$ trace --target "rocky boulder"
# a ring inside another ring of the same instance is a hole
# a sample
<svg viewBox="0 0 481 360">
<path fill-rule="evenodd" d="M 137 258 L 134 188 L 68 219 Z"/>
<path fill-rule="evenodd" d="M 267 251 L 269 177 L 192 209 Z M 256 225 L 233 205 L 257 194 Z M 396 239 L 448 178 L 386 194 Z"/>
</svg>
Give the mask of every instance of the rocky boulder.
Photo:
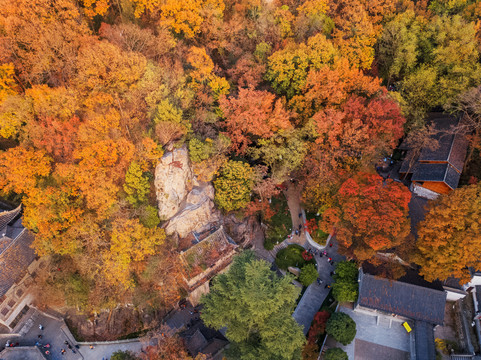
<svg viewBox="0 0 481 360">
<path fill-rule="evenodd" d="M 159 211 L 159 216 L 161 220 L 167 220 L 176 214 L 179 210 L 183 201 L 192 188 L 193 184 L 193 173 L 190 164 L 189 155 L 186 146 L 169 152 L 164 155 L 155 170 L 155 185 Z"/>
<path fill-rule="evenodd" d="M 200 232 L 208 229 L 211 223 L 218 222 L 221 218 L 220 212 L 216 209 L 213 201 L 214 195 L 214 191 L 213 186 L 209 183 L 193 188 L 191 192 L 187 195 L 185 203 L 176 216 L 172 217 L 165 228 L 166 235 L 176 234 L 181 238 L 187 237 L 190 232 L 195 231 Z"/>
<path fill-rule="evenodd" d="M 240 219 L 235 216 L 235 214 L 231 214 L 223 218 L 223 222 L 225 230 L 238 245 L 246 246 L 250 244 L 259 243 L 263 244 L 264 238 L 264 232 L 261 225 L 255 216 L 251 216 L 246 218 Z"/>
</svg>

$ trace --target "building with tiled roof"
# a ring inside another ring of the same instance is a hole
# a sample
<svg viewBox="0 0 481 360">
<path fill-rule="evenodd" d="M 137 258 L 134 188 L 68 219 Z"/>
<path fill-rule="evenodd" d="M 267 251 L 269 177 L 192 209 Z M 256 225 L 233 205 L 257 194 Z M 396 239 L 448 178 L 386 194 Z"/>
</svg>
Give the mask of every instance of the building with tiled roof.
<svg viewBox="0 0 481 360">
<path fill-rule="evenodd" d="M 12 331 L 19 322 L 23 315 L 27 313 L 33 300 L 32 296 L 28 291 L 29 286 L 33 281 L 31 275 L 34 272 L 37 265 L 35 253 L 31 246 L 35 236 L 22 225 L 21 208 L 20 206 L 12 210 L 0 210 L 0 324 Z"/>
<path fill-rule="evenodd" d="M 386 279 L 361 272 L 361 276 L 359 286 L 359 296 L 357 304 L 363 307 L 377 310 L 397 315 L 415 320 L 419 320 L 438 325 L 442 325 L 444 320 L 444 309 L 446 301 L 446 292 L 403 282 Z"/>
<path fill-rule="evenodd" d="M 451 191 L 457 188 L 463 168 L 468 146 L 468 141 L 465 134 L 461 131 L 459 126 L 462 121 L 462 117 L 439 113 L 431 113 L 426 123 L 433 125 L 435 130 L 431 137 L 433 146 L 423 148 L 416 160 L 409 148 L 409 144 L 403 143 L 402 147 L 407 151 L 406 157 L 401 166 L 399 171 L 400 175 L 411 180 L 412 184 L 413 190 L 421 195 L 424 193 L 429 194 L 447 194 Z"/>
<path fill-rule="evenodd" d="M 219 228 L 208 231 L 205 238 L 200 239 L 197 233 L 196 240 L 192 246 L 180 254 L 180 258 L 184 266 L 186 274 L 185 280 L 187 284 L 189 293 L 189 299 L 192 304 L 197 304 L 201 294 L 209 292 L 209 282 L 211 278 L 220 272 L 226 269 L 230 264 L 238 246 L 225 232 L 222 225 Z"/>
<path fill-rule="evenodd" d="M 361 269 L 359 275 L 359 294 L 358 299 L 355 305 L 355 311 L 367 312 L 373 314 L 373 316 L 389 316 L 393 319 L 403 322 L 408 322 L 413 331 L 413 337 L 414 347 L 411 356 L 416 359 L 435 359 L 434 327 L 438 325 L 443 325 L 446 301 L 446 292 L 444 291 L 399 281 L 395 281 L 365 273 Z"/>
</svg>

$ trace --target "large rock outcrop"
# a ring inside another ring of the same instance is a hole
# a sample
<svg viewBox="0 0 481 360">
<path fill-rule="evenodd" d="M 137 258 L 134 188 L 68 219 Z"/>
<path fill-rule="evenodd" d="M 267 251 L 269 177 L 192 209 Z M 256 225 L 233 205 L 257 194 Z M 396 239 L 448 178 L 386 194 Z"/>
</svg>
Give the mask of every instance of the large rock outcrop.
<svg viewBox="0 0 481 360">
<path fill-rule="evenodd" d="M 169 235 L 177 233 L 180 238 L 186 237 L 190 232 L 195 231 L 200 232 L 207 229 L 213 223 L 217 222 L 221 219 L 220 212 L 216 209 L 213 201 L 214 197 L 214 187 L 209 183 L 194 188 L 187 196 L 185 203 L 179 213 L 170 220 L 165 228 L 166 234 Z"/>
<path fill-rule="evenodd" d="M 165 154 L 156 168 L 155 173 L 155 183 L 159 212 L 159 216 L 161 220 L 167 220 L 174 216 L 179 210 L 183 201 L 192 188 L 193 184 L 193 173 L 190 164 L 189 155 L 186 146 Z"/>
<path fill-rule="evenodd" d="M 258 243 L 262 244 L 264 240 L 264 232 L 261 225 L 254 215 L 246 218 L 240 219 L 235 216 L 235 214 L 231 214 L 223 218 L 223 222 L 225 230 L 238 245 L 246 246 L 253 243 Z"/>
</svg>

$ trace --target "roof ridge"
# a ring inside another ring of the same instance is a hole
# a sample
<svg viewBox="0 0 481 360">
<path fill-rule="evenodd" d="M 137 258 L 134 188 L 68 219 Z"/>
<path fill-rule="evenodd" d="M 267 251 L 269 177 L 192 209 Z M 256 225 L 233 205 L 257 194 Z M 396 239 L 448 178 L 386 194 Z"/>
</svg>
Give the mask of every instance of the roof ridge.
<svg viewBox="0 0 481 360">
<path fill-rule="evenodd" d="M 433 292 L 440 293 L 446 293 L 442 290 L 438 290 L 422 286 L 396 280 L 392 280 L 379 276 L 377 276 L 369 274 L 363 274 L 372 277 L 372 278 L 381 279 L 388 282 L 394 282 L 412 287 L 425 289 Z M 360 288 L 359 291 L 360 293 Z"/>
</svg>

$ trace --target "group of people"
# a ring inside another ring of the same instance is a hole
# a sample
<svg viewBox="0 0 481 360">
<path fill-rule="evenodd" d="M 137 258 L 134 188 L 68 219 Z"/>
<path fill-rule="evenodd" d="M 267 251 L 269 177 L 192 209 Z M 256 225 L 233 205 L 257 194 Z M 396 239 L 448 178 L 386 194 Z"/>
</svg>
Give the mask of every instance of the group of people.
<svg viewBox="0 0 481 360">
<path fill-rule="evenodd" d="M 49 343 L 42 345 L 38 340 L 35 344 L 35 346 L 39 347 L 44 349 L 46 355 L 50 355 L 51 346 Z M 74 353 L 76 353 L 73 346 L 68 342 L 70 341 L 65 340 L 64 343 L 68 349 L 72 351 Z M 63 348 L 61 348 L 60 351 L 61 355 L 65 355 L 67 351 Z M 43 332 L 44 328 L 43 325 L 39 324 L 39 330 Z M 41 334 L 40 335 L 39 333 L 38 338 L 40 341 L 43 337 L 43 335 Z M 93 349 L 93 345 L 89 348 Z M 78 348 L 77 344 L 76 347 Z"/>
<path fill-rule="evenodd" d="M 327 260 L 331 266 L 334 266 L 334 260 L 331 258 L 326 250 L 322 250 L 324 251 L 308 248 L 310 249 L 306 250 L 310 253 L 314 255 L 318 255 L 322 258 L 324 255 L 327 259 Z M 322 277 L 318 277 L 316 281 L 318 285 L 321 285 L 325 282 L 320 278 Z M 329 273 L 331 277 L 335 274 L 335 270 L 334 270 Z M 330 289 L 331 285 L 326 283 L 325 288 Z M 332 244 L 329 244 L 329 247 L 332 247 Z"/>
</svg>

